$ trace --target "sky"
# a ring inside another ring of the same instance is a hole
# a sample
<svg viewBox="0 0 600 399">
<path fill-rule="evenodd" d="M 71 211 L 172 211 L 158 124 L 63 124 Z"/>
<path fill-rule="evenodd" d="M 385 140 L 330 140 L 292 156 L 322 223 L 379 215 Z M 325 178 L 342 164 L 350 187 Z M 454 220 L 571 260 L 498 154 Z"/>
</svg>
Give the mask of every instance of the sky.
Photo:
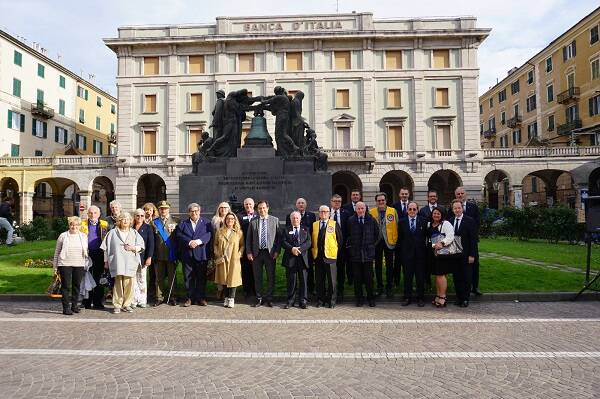
<svg viewBox="0 0 600 399">
<path fill-rule="evenodd" d="M 419 1 L 395 0 L 298 0 L 294 1 L 284 0 L 241 1 L 237 0 L 214 1 L 194 0 L 106 0 L 102 1 L 78 0 L 0 0 L 0 29 L 26 39 L 28 44 L 37 43 L 48 50 L 48 56 L 56 60 L 60 53 L 60 63 L 85 78 L 94 75 L 93 83 L 111 94 L 115 95 L 116 55 L 104 45 L 102 38 L 117 37 L 117 28 L 126 25 L 215 23 L 216 16 L 281 15 L 323 13 L 372 12 L 375 19 L 392 18 L 447 16 L 476 16 L 478 28 L 492 28 L 490 35 L 481 45 L 479 53 L 480 79 L 480 95 L 504 77 L 513 66 L 520 66 L 536 53 L 598 6 L 598 0 L 504 0 L 500 1 L 474 0 Z"/>
</svg>

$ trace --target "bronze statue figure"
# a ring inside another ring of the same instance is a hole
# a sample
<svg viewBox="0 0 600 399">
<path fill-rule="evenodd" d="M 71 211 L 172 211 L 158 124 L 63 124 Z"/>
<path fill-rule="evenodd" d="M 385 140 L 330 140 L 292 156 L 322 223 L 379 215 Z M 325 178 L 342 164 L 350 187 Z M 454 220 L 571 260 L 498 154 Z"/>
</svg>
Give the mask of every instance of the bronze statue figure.
<svg viewBox="0 0 600 399">
<path fill-rule="evenodd" d="M 275 140 L 277 144 L 277 150 L 278 154 L 284 157 L 299 154 L 299 148 L 290 137 L 289 133 L 291 128 L 290 113 L 290 101 L 284 88 L 278 85 L 274 90 L 275 95 L 266 98 L 262 103 L 265 109 L 270 111 L 275 117 Z"/>
<path fill-rule="evenodd" d="M 212 112 L 212 122 L 208 129 L 213 128 L 213 138 L 216 139 L 222 136 L 223 132 L 223 113 L 225 94 L 224 90 L 221 89 L 216 91 L 216 100 L 215 105 Z"/>
<path fill-rule="evenodd" d="M 291 100 L 290 108 L 291 122 L 290 137 L 298 148 L 302 148 L 305 144 L 304 135 L 305 126 L 307 126 L 305 120 L 302 116 L 302 101 L 304 97 L 304 93 L 301 91 L 297 91 L 294 96 Z"/>
</svg>

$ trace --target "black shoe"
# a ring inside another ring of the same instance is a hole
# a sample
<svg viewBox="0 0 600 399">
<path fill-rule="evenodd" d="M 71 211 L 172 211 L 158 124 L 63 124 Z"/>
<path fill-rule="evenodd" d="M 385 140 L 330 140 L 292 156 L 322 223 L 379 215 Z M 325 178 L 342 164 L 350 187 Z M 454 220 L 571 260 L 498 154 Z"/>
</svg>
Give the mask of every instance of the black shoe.
<svg viewBox="0 0 600 399">
<path fill-rule="evenodd" d="M 425 305 L 424 301 L 421 299 L 419 299 L 417 303 L 417 306 L 420 307 L 424 307 Z"/>
<path fill-rule="evenodd" d="M 363 301 L 361 300 L 356 302 L 356 307 L 362 307 L 363 305 Z"/>
<path fill-rule="evenodd" d="M 80 313 L 80 307 L 77 305 L 72 305 L 71 309 L 73 313 Z"/>
<path fill-rule="evenodd" d="M 307 308 L 307 304 L 305 303 L 300 303 L 300 307 L 301 309 L 305 309 Z"/>
<path fill-rule="evenodd" d="M 71 308 L 67 307 L 65 308 L 63 308 L 63 315 L 73 315 L 73 312 Z"/>
<path fill-rule="evenodd" d="M 374 300 L 370 300 L 369 303 L 369 307 L 375 307 L 376 305 Z"/>
<path fill-rule="evenodd" d="M 104 310 L 105 308 L 106 307 L 102 304 L 97 304 L 92 306 L 94 307 L 92 308 L 99 310 Z M 87 310 L 87 307 L 86 308 Z"/>
<path fill-rule="evenodd" d="M 156 307 L 160 306 L 163 302 L 163 301 L 158 300 L 154 302 L 153 306 Z"/>
<path fill-rule="evenodd" d="M 407 306 L 411 304 L 412 302 L 412 300 L 410 299 L 405 299 L 401 304 L 401 306 Z"/>
<path fill-rule="evenodd" d="M 331 308 L 331 309 L 335 308 L 336 304 L 337 303 L 333 302 L 329 304 L 329 308 Z"/>
<path fill-rule="evenodd" d="M 92 305 L 88 303 L 84 303 L 83 305 L 85 309 L 92 309 Z"/>
<path fill-rule="evenodd" d="M 325 304 L 321 301 L 317 301 L 316 306 L 318 308 L 324 305 Z"/>
<path fill-rule="evenodd" d="M 289 309 L 290 307 L 290 305 L 286 303 L 283 307 L 283 309 Z"/>
<path fill-rule="evenodd" d="M 169 301 L 169 305 L 172 306 L 177 306 L 177 303 L 175 299 L 173 299 Z"/>
<path fill-rule="evenodd" d="M 460 306 L 460 307 L 467 308 L 469 306 L 469 302 L 470 301 L 466 300 L 462 302 Z"/>
<path fill-rule="evenodd" d="M 265 304 L 267 307 L 271 307 L 273 306 L 271 301 L 267 300 Z"/>
<path fill-rule="evenodd" d="M 473 290 L 472 293 L 476 295 L 476 296 L 480 296 L 484 294 L 477 288 Z"/>
<path fill-rule="evenodd" d="M 263 304 L 261 299 L 259 299 L 251 306 L 254 307 L 261 307 Z"/>
</svg>

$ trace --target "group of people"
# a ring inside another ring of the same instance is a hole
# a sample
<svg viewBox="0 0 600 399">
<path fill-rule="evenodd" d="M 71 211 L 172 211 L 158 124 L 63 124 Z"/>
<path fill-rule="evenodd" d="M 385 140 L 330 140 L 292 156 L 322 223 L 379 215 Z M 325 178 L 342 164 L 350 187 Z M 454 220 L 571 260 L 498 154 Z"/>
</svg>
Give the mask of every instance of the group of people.
<svg viewBox="0 0 600 399">
<path fill-rule="evenodd" d="M 206 285 L 209 280 L 214 281 L 224 307 L 234 308 L 237 287 L 243 287 L 245 297 L 255 297 L 254 307 L 273 306 L 277 257 L 283 252 L 282 263 L 286 273 L 287 293 L 284 308 L 296 306 L 305 309 L 312 298 L 315 306 L 333 308 L 344 299 L 345 283 L 353 285 L 356 305 L 363 306 L 365 299 L 370 307 L 376 306 L 376 298 L 384 293 L 390 299 L 403 274 L 404 307 L 413 303 L 423 306 L 426 287 L 431 285 L 431 275 L 435 276 L 436 295 L 432 305 L 446 307 L 447 274 L 453 273 L 458 306 L 468 307 L 471 292 L 478 294 L 478 248 L 479 213 L 476 204 L 467 201 L 465 189 L 458 187 L 450 212 L 438 205 L 436 191 L 428 191 L 428 204 L 420 209 L 415 201 L 409 201 L 410 193 L 406 188 L 400 189 L 400 200 L 389 207 L 385 192 L 375 196 L 376 207 L 369 210 L 357 189 L 351 192 L 351 201 L 343 206 L 341 195 L 332 195 L 329 205 L 320 205 L 317 215 L 307 210 L 307 201 L 301 197 L 296 201 L 295 210 L 287 216 L 284 229 L 277 217 L 270 215 L 268 201 L 245 198 L 243 211 L 236 215 L 227 202 L 220 203 L 212 219 L 203 218 L 199 203 L 188 204 L 186 218 L 180 221 L 171 216 L 169 202 L 148 203 L 131 214 L 123 211 L 119 201 L 110 202 L 111 215 L 101 220 L 99 207 L 91 206 L 84 221 L 76 216 L 68 218 L 69 229 L 58 237 L 54 258 L 54 267 L 61 279 L 63 313 L 69 315 L 80 312 L 81 307 L 104 309 L 106 280 L 112 280 L 113 313 L 130 312 L 136 307 L 158 306 L 164 303 L 176 305 L 176 269 L 179 261 L 183 266 L 185 297 L 180 300 L 182 307 L 207 305 Z M 385 262 L 385 285 L 382 276 Z M 262 282 L 266 272 L 266 288 Z"/>
</svg>

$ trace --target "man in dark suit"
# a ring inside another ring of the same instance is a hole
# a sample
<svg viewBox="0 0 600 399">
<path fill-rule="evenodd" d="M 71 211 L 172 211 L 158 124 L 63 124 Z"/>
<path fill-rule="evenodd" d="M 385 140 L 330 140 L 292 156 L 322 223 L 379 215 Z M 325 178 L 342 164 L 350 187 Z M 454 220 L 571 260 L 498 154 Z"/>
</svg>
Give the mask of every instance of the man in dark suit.
<svg viewBox="0 0 600 399">
<path fill-rule="evenodd" d="M 282 245 L 284 252 L 282 264 L 286 269 L 287 291 L 287 301 L 283 308 L 287 309 L 294 305 L 296 293 L 299 293 L 299 304 L 302 309 L 306 309 L 307 305 L 307 285 L 308 253 L 311 247 L 311 238 L 306 228 L 301 225 L 301 215 L 298 211 L 294 211 L 288 217 L 290 220 L 290 224 L 286 229 L 286 233 L 283 234 Z M 298 285 L 295 281 L 298 280 Z"/>
<path fill-rule="evenodd" d="M 464 187 L 458 187 L 455 191 L 455 197 L 461 201 L 463 205 L 463 213 L 474 220 L 476 227 L 476 251 L 475 260 L 472 267 L 473 272 L 472 279 L 472 293 L 478 296 L 483 295 L 479 289 L 479 255 L 478 248 L 480 225 L 480 215 L 479 208 L 475 202 L 468 200 Z"/>
<path fill-rule="evenodd" d="M 313 212 L 307 211 L 307 201 L 303 198 L 297 198 L 295 205 L 295 210 L 301 213 L 301 226 L 305 227 L 312 237 L 312 232 L 313 224 L 317 219 L 316 215 Z M 309 250 L 308 259 L 309 264 L 308 266 L 307 285 L 309 293 L 314 293 L 315 289 L 314 268 L 314 260 Z M 286 227 L 290 227 L 290 217 L 288 214 L 286 217 Z"/>
<path fill-rule="evenodd" d="M 335 308 L 337 297 L 337 258 L 339 253 L 342 248 L 343 236 L 339 225 L 333 220 L 329 219 L 330 213 L 329 207 L 322 204 L 319 208 L 319 220 L 313 224 L 312 247 L 312 254 L 315 261 L 315 282 L 317 293 L 317 301 L 316 308 L 328 304 L 330 308 Z M 327 290 L 325 285 L 327 282 Z"/>
<path fill-rule="evenodd" d="M 159 216 L 152 221 L 153 229 L 155 233 L 155 242 L 154 257 L 153 261 L 155 270 L 156 300 L 154 306 L 158 306 L 170 297 L 169 304 L 175 307 L 176 301 L 173 295 L 177 286 L 176 276 L 177 256 L 176 256 L 178 244 L 177 246 L 175 230 L 178 222 L 175 218 L 170 216 L 170 205 L 165 199 L 158 203 Z M 165 284 L 165 277 L 167 277 L 167 283 Z"/>
<path fill-rule="evenodd" d="M 410 192 L 407 187 L 401 187 L 399 193 L 399 201 L 394 203 L 393 206 L 396 210 L 398 215 L 399 220 L 402 220 L 407 215 L 408 203 L 409 205 Z M 400 253 L 400 247 L 398 244 L 394 257 L 394 284 L 399 287 L 402 270 L 402 257 Z"/>
<path fill-rule="evenodd" d="M 448 220 L 453 225 L 455 233 L 455 237 L 461 237 L 462 253 L 456 269 L 453 275 L 455 284 L 455 288 L 457 295 L 456 306 L 468 307 L 471 288 L 472 268 L 475 260 L 476 250 L 476 228 L 475 221 L 470 217 L 463 213 L 463 205 L 460 200 L 455 199 L 452 204 L 452 209 L 454 216 Z"/>
<path fill-rule="evenodd" d="M 246 252 L 248 259 L 252 262 L 255 284 L 256 302 L 252 307 L 259 307 L 263 305 L 263 299 L 267 307 L 272 307 L 272 300 L 275 282 L 275 271 L 276 261 L 280 248 L 281 239 L 278 218 L 268 214 L 269 208 L 267 201 L 261 200 L 257 205 L 259 216 L 251 221 L 248 228 L 248 233 L 246 237 Z M 267 291 L 263 293 L 262 287 L 263 277 L 263 267 L 266 271 L 267 275 Z"/>
<path fill-rule="evenodd" d="M 351 192 L 351 202 L 347 203 L 348 204 L 343 205 L 343 207 L 350 215 L 354 215 L 356 213 L 355 210 L 356 204 L 360 201 L 362 201 L 362 195 L 361 190 L 357 189 L 353 189 Z M 368 212 L 368 206 L 366 209 L 367 209 Z"/>
<path fill-rule="evenodd" d="M 431 221 L 431 214 L 432 210 L 436 207 L 440 208 L 443 212 L 443 216 L 447 216 L 446 211 L 442 206 L 438 204 L 438 196 L 437 191 L 433 190 L 428 190 L 427 196 L 428 204 L 420 209 L 418 214 L 423 217 L 430 221 Z"/>
<path fill-rule="evenodd" d="M 187 206 L 189 218 L 181 222 L 177 227 L 176 232 L 177 241 L 181 250 L 179 251 L 183 265 L 186 291 L 187 291 L 187 298 L 183 305 L 185 307 L 189 307 L 193 301 L 197 304 L 203 306 L 207 306 L 206 295 L 206 282 L 207 266 L 209 255 L 209 247 L 213 237 L 212 226 L 210 222 L 200 216 L 201 208 L 198 203 L 192 203 Z"/>
<path fill-rule="evenodd" d="M 255 285 L 252 266 L 252 262 L 244 255 L 241 259 L 241 265 L 242 269 L 241 271 L 242 281 L 245 297 L 249 298 L 255 295 Z M 237 215 L 244 237 L 247 237 L 248 227 L 251 221 L 258 217 L 258 216 L 254 208 L 254 200 L 251 198 L 245 198 L 243 204 L 245 210 L 237 214 Z"/>
<path fill-rule="evenodd" d="M 407 216 L 400 221 L 399 232 L 399 244 L 400 248 L 399 252 L 402 257 L 402 263 L 404 267 L 404 301 L 401 305 L 406 306 L 412 303 L 413 299 L 413 279 L 416 280 L 417 302 L 419 307 L 424 307 L 424 288 L 426 256 L 426 241 L 427 223 L 429 222 L 422 217 L 417 215 L 418 207 L 415 202 L 409 202 L 407 209 Z"/>
<path fill-rule="evenodd" d="M 356 205 L 356 214 L 352 216 L 348 219 L 348 238 L 347 243 L 349 250 L 349 260 L 352 264 L 354 279 L 354 287 L 357 308 L 363 305 L 363 295 L 362 286 L 365 285 L 368 303 L 370 307 L 375 307 L 375 297 L 373 291 L 373 271 L 375 256 L 375 247 L 380 235 L 377 221 L 366 211 L 366 205 L 359 201 Z"/>
<path fill-rule="evenodd" d="M 350 215 L 347 210 L 342 208 L 342 197 L 335 193 L 330 200 L 331 211 L 330 214 L 330 219 L 334 220 L 339 226 L 341 230 L 343 239 L 342 246 L 338 252 L 337 264 L 337 302 L 339 303 L 343 302 L 344 294 L 345 276 L 348 275 L 348 281 L 352 282 L 352 276 L 350 264 L 346 261 L 348 257 L 346 245 L 347 237 L 347 222 Z"/>
</svg>

